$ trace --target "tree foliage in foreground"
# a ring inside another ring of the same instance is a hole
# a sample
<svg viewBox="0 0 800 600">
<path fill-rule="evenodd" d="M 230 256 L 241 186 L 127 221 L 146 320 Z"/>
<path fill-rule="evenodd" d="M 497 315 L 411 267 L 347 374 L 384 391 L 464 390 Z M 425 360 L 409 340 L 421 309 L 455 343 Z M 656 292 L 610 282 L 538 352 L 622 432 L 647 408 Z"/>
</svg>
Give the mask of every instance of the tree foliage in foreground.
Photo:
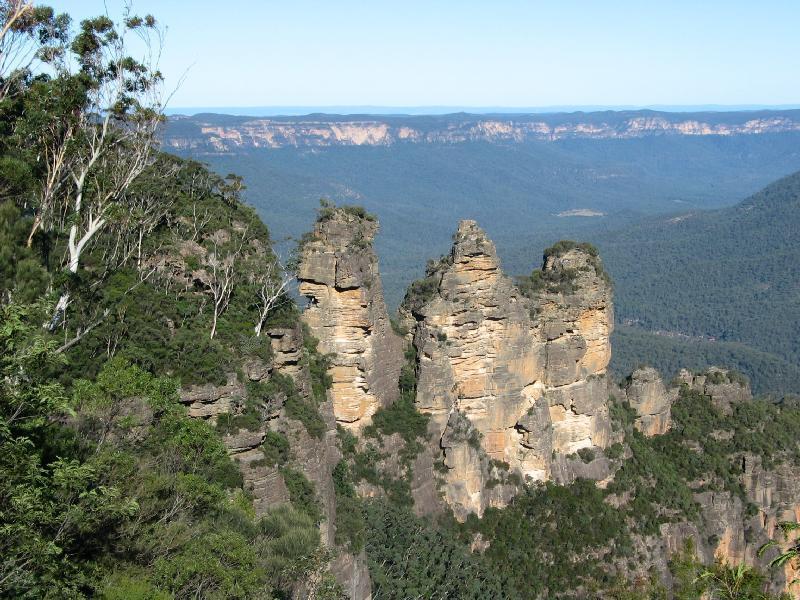
<svg viewBox="0 0 800 600">
<path fill-rule="evenodd" d="M 15 305 L 0 306 L 0 369 L 1 373 L 0 464 L 4 476 L 0 480 L 0 549 L 0 589 L 3 595 L 23 598 L 48 596 L 81 597 L 100 593 L 119 598 L 140 588 L 153 596 L 228 598 L 269 597 L 273 590 L 288 589 L 299 579 L 323 573 L 326 557 L 320 546 L 316 520 L 304 512 L 285 505 L 256 520 L 249 499 L 240 491 L 241 477 L 215 431 L 204 422 L 189 418 L 177 399 L 176 381 L 154 376 L 118 358 L 108 362 L 94 380 L 77 380 L 69 392 L 49 375 L 61 359 L 41 329 L 41 314 Z"/>
</svg>

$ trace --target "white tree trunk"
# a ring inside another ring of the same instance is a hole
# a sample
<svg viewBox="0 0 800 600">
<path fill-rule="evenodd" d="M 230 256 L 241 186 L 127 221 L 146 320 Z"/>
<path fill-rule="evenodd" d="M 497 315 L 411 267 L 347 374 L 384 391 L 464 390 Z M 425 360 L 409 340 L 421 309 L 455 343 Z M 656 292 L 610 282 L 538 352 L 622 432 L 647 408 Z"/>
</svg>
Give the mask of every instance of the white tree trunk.
<svg viewBox="0 0 800 600">
<path fill-rule="evenodd" d="M 100 231 L 106 222 L 102 217 L 97 219 L 90 219 L 89 225 L 81 239 L 76 241 L 78 234 L 78 227 L 75 223 L 70 227 L 70 231 L 68 245 L 69 258 L 67 269 L 71 274 L 76 274 L 79 268 L 81 255 L 86 246 L 96 233 Z M 70 293 L 68 289 L 65 289 L 57 302 L 54 312 L 48 327 L 49 331 L 53 331 L 60 325 L 70 300 Z"/>
</svg>

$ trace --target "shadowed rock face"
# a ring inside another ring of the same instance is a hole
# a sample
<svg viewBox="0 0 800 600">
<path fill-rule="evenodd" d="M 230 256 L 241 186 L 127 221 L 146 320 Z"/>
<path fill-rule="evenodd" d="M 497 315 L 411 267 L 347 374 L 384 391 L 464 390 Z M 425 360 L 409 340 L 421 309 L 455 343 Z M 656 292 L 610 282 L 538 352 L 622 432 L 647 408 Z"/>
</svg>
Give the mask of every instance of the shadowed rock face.
<svg viewBox="0 0 800 600">
<path fill-rule="evenodd" d="M 372 241 L 378 229 L 377 223 L 370 218 L 341 209 L 329 209 L 327 216 L 317 222 L 311 239 L 303 245 L 298 277 L 300 293 L 308 298 L 309 304 L 302 317 L 320 343 L 319 351 L 333 355 L 329 373 L 333 381 L 330 392 L 337 422 L 352 429 L 358 429 L 370 423 L 371 417 L 379 407 L 391 405 L 399 394 L 397 383 L 402 362 L 402 341 L 392 331 L 386 310 L 376 256 L 372 247 Z"/>
<path fill-rule="evenodd" d="M 650 366 L 634 371 L 625 389 L 626 398 L 631 407 L 636 411 L 638 416 L 635 422 L 635 426 L 646 435 L 650 436 L 663 434 L 669 430 L 671 423 L 671 405 L 677 398 L 678 392 L 677 388 L 666 389 L 658 371 Z"/>
<path fill-rule="evenodd" d="M 535 297 L 526 297 L 501 270 L 494 245 L 474 221 L 461 221 L 451 252 L 430 275 L 424 297 L 408 298 L 401 316 L 412 332 L 418 358 L 417 408 L 431 415 L 431 435 L 442 449 L 447 470 L 444 497 L 460 518 L 473 511 L 480 515 L 487 506 L 504 506 L 516 490 L 497 461 L 507 464 L 511 473 L 539 481 L 552 479 L 552 454 L 570 454 L 584 447 L 607 445 L 609 432 L 605 372 L 610 356 L 609 336 L 613 322 L 610 289 L 605 280 L 597 274 L 584 250 L 572 249 L 558 257 L 549 257 L 544 270 L 570 269 L 574 280 L 569 292 L 543 292 Z"/>
<path fill-rule="evenodd" d="M 336 550 L 336 558 L 331 564 L 331 570 L 352 600 L 367 600 L 372 593 L 365 555 L 354 556 L 335 545 L 336 498 L 332 473 L 341 456 L 336 440 L 336 424 L 330 398 L 317 407 L 326 427 L 320 438 L 310 435 L 302 423 L 288 416 L 284 406 L 285 396 L 279 395 L 261 409 L 261 420 L 254 429 L 238 428 L 221 436 L 229 454 L 241 471 L 244 487 L 252 496 L 256 516 L 262 516 L 275 506 L 290 502 L 290 495 L 279 466 L 266 463 L 262 443 L 270 430 L 284 435 L 289 442 L 291 450 L 288 465 L 304 474 L 313 485 L 324 515 L 320 525 L 320 536 L 324 547 Z M 272 355 L 269 363 L 258 359 L 248 361 L 241 370 L 249 381 L 266 382 L 276 373 L 291 377 L 299 393 L 307 398 L 313 395 L 311 376 L 307 362 L 303 361 L 304 333 L 299 325 L 291 328 L 275 328 L 264 331 L 270 340 Z M 239 381 L 235 373 L 230 373 L 227 384 L 220 386 L 209 384 L 181 389 L 181 401 L 188 406 L 190 416 L 210 420 L 213 424 L 223 413 L 238 414 L 244 409 L 245 383 Z M 293 597 L 306 597 L 302 584 Z"/>
</svg>

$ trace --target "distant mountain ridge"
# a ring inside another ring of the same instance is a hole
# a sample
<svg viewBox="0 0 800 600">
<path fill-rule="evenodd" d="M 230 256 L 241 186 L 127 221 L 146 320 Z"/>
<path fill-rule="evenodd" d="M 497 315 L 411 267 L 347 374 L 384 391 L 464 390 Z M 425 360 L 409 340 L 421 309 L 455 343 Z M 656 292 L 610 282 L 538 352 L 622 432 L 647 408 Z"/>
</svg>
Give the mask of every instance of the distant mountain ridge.
<svg viewBox="0 0 800 600">
<path fill-rule="evenodd" d="M 690 105 L 674 104 L 575 105 L 523 106 L 489 106 L 435 105 L 394 106 L 386 105 L 275 105 L 253 106 L 182 106 L 166 107 L 165 111 L 168 116 L 192 116 L 204 113 L 253 117 L 298 116 L 313 114 L 358 115 L 403 115 L 407 116 L 442 115 L 465 113 L 476 115 L 497 114 L 540 114 L 617 111 L 640 111 L 644 110 L 679 113 L 754 111 L 770 110 L 777 111 L 800 109 L 800 104 L 694 104 Z"/>
<path fill-rule="evenodd" d="M 573 139 L 629 139 L 660 135 L 699 136 L 727 136 L 793 132 L 800 131 L 800 110 L 760 110 L 756 111 L 675 113 L 647 110 L 540 114 L 458 114 L 413 116 L 403 115 L 340 115 L 318 114 L 261 118 L 214 114 L 171 117 L 163 133 L 164 145 L 172 150 L 217 153 L 226 153 L 258 148 L 353 146 L 388 146 L 400 143 L 449 144 L 479 141 L 498 142 L 554 141 Z"/>
</svg>

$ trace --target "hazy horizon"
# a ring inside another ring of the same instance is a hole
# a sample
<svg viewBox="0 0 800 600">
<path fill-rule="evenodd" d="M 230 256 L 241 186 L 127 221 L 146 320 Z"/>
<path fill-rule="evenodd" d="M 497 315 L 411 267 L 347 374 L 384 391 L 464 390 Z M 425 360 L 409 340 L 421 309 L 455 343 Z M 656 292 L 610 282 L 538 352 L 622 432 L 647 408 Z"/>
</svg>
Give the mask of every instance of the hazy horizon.
<svg viewBox="0 0 800 600">
<path fill-rule="evenodd" d="M 800 110 L 800 104 L 782 104 L 778 105 L 760 104 L 727 105 L 719 104 L 678 105 L 577 105 L 520 107 L 506 106 L 392 106 L 350 105 L 288 106 L 186 106 L 167 107 L 166 114 L 172 116 L 192 116 L 200 114 L 217 114 L 233 116 L 251 116 L 255 117 L 276 116 L 303 116 L 313 114 L 326 114 L 339 116 L 354 115 L 374 115 L 378 116 L 401 115 L 413 116 L 444 115 L 459 113 L 476 114 L 553 114 L 557 113 L 648 110 L 663 112 L 739 112 L 772 110 L 777 111 Z"/>
</svg>

